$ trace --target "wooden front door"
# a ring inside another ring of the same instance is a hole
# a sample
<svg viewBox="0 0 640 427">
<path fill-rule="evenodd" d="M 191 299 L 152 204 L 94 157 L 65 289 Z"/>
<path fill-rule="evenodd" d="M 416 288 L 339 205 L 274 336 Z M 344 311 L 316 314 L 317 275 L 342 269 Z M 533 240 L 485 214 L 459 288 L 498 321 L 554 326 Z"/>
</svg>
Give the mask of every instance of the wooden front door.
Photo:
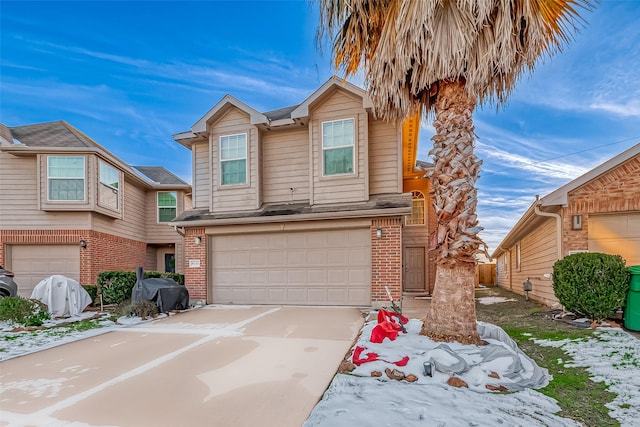
<svg viewBox="0 0 640 427">
<path fill-rule="evenodd" d="M 410 292 L 425 292 L 426 289 L 425 284 L 425 247 L 406 247 L 404 251 L 404 272 L 403 291 Z"/>
</svg>

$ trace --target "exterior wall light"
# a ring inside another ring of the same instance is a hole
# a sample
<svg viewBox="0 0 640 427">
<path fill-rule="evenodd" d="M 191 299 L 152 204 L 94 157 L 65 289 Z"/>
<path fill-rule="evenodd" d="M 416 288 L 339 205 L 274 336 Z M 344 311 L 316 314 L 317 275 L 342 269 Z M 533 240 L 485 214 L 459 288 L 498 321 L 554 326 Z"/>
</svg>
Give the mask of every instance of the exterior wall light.
<svg viewBox="0 0 640 427">
<path fill-rule="evenodd" d="M 87 247 L 87 242 L 83 239 L 82 238 L 79 242 L 80 247 L 84 249 L 88 248 Z"/>
<path fill-rule="evenodd" d="M 197 247 L 198 246 L 200 245 L 202 240 L 200 236 L 196 236 L 194 239 L 194 243 Z"/>
<path fill-rule="evenodd" d="M 382 227 L 381 229 L 380 227 L 376 229 L 376 235 L 377 239 L 381 239 L 382 237 Z"/>
</svg>

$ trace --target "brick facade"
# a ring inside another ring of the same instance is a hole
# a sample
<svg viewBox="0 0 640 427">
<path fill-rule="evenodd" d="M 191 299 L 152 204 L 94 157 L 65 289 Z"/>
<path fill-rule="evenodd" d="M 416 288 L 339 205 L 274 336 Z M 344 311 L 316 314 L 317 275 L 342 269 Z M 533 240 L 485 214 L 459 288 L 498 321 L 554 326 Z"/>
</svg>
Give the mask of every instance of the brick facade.
<svg viewBox="0 0 640 427">
<path fill-rule="evenodd" d="M 53 245 L 66 244 L 74 244 L 78 245 L 81 239 L 87 243 L 87 248 L 80 248 L 80 283 L 85 285 L 96 284 L 98 274 L 103 271 L 117 270 L 134 271 L 137 266 L 143 265 L 145 269 L 146 243 L 90 230 L 79 230 L 0 230 L 0 264 L 5 266 L 5 251 L 6 245 L 17 244 L 49 244 Z"/>
<path fill-rule="evenodd" d="M 184 271 L 185 277 L 185 284 L 189 291 L 190 299 L 207 301 L 208 292 L 207 279 L 207 239 L 204 228 L 187 228 L 185 231 L 185 237 L 184 241 L 185 249 L 185 267 Z M 191 267 L 190 262 L 199 262 L 199 267 Z M 199 243 L 196 243 L 196 238 L 199 238 Z"/>
<path fill-rule="evenodd" d="M 371 226 L 371 298 L 372 306 L 381 306 L 388 302 L 388 297 L 386 293 L 385 286 L 389 287 L 393 298 L 397 301 L 401 300 L 402 294 L 402 217 L 374 219 Z M 381 239 L 377 238 L 377 229 L 380 228 L 382 233 Z"/>
<path fill-rule="evenodd" d="M 640 158 L 635 157 L 580 187 L 568 194 L 569 206 L 562 208 L 563 226 L 563 255 L 567 255 L 569 251 L 578 250 L 588 250 L 589 214 L 635 211 L 640 211 Z M 572 230 L 572 215 L 582 215 L 582 230 Z"/>
</svg>

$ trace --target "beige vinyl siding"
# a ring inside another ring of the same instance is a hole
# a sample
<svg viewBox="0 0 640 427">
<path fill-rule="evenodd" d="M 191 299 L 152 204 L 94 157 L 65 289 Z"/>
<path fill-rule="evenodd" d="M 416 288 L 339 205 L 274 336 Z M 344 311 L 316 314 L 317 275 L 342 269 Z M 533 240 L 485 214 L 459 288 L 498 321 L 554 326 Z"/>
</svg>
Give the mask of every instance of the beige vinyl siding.
<svg viewBox="0 0 640 427">
<path fill-rule="evenodd" d="M 193 208 L 197 209 L 210 208 L 210 172 L 211 168 L 209 166 L 210 162 L 209 143 L 197 143 L 192 146 L 193 159 L 192 159 L 194 167 L 193 174 Z"/>
<path fill-rule="evenodd" d="M 259 166 L 258 143 L 259 134 L 256 127 L 250 124 L 250 119 L 247 114 L 236 108 L 233 108 L 211 126 L 210 144 L 211 152 L 211 178 L 212 198 L 213 202 L 210 211 L 215 213 L 256 209 L 260 206 L 258 187 Z M 247 133 L 247 181 L 246 185 L 228 186 L 220 186 L 220 178 L 219 148 L 221 136 L 238 134 Z"/>
<path fill-rule="evenodd" d="M 524 294 L 523 283 L 528 277 L 532 285 L 532 291 L 528 293 L 531 298 L 550 306 L 558 302 L 552 287 L 552 280 L 543 276 L 553 272 L 553 265 L 558 259 L 556 232 L 556 220 L 552 218 L 546 218 L 542 223 L 520 241 L 521 261 L 520 269 L 516 269 L 516 247 L 511 248 L 511 260 L 512 290 L 517 293 Z"/>
<path fill-rule="evenodd" d="M 170 223 L 158 223 L 157 216 L 158 216 L 157 201 L 157 197 L 158 191 L 148 191 L 146 195 L 146 205 L 147 209 L 146 214 L 147 243 L 165 243 L 177 241 L 181 239 L 180 235 L 176 233 Z M 184 191 L 175 190 L 177 197 L 177 207 L 176 211 L 178 215 L 185 211 L 184 196 Z"/>
<path fill-rule="evenodd" d="M 368 178 L 368 114 L 362 107 L 362 100 L 341 90 L 337 90 L 313 111 L 310 130 L 312 150 L 313 169 L 312 184 L 310 197 L 312 204 L 335 203 L 367 201 L 369 197 Z M 322 123 L 326 121 L 338 120 L 354 118 L 355 134 L 354 162 L 355 166 L 354 174 L 339 176 L 323 176 L 322 151 Z"/>
<path fill-rule="evenodd" d="M 36 156 L 16 156 L 0 151 L 0 168 L 3 172 L 2 179 L 0 179 L 0 228 L 5 230 L 14 229 L 32 230 L 37 229 L 49 230 L 58 229 L 88 229 L 90 223 L 89 219 L 90 215 L 88 212 L 46 212 L 38 209 L 38 164 Z M 12 171 L 7 175 L 4 171 Z"/>
<path fill-rule="evenodd" d="M 304 128 L 298 129 L 294 131 L 267 132 L 263 133 L 262 140 L 263 169 L 262 176 L 263 202 L 272 203 L 309 200 L 309 151 L 308 130 Z"/>
<path fill-rule="evenodd" d="M 511 270 L 509 256 L 509 252 L 504 252 L 506 253 L 501 254 L 496 262 L 497 280 L 497 285 L 502 288 L 507 289 L 511 288 L 510 280 Z"/>
<path fill-rule="evenodd" d="M 145 227 L 146 213 L 147 208 L 146 203 L 146 191 L 127 178 L 125 178 L 123 189 L 123 219 L 115 219 L 102 215 L 96 214 L 92 216 L 92 228 L 93 230 L 134 240 L 143 241 L 146 239 Z"/>
<path fill-rule="evenodd" d="M 369 178 L 370 194 L 381 194 L 401 192 L 401 174 L 400 170 L 401 166 L 401 162 L 399 158 L 401 143 L 395 123 L 387 122 L 380 120 L 370 120 L 369 125 Z"/>
</svg>

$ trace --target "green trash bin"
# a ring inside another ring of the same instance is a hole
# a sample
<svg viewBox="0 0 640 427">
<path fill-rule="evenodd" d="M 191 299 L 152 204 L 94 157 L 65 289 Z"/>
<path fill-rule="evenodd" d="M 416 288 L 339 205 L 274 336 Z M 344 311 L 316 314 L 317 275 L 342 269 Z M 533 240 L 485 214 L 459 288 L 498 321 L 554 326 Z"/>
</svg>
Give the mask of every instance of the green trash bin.
<svg viewBox="0 0 640 427">
<path fill-rule="evenodd" d="M 628 295 L 626 307 L 624 311 L 624 324 L 627 329 L 635 331 L 640 331 L 640 266 L 630 266 L 629 270 L 631 274 L 630 287 Z"/>
</svg>

